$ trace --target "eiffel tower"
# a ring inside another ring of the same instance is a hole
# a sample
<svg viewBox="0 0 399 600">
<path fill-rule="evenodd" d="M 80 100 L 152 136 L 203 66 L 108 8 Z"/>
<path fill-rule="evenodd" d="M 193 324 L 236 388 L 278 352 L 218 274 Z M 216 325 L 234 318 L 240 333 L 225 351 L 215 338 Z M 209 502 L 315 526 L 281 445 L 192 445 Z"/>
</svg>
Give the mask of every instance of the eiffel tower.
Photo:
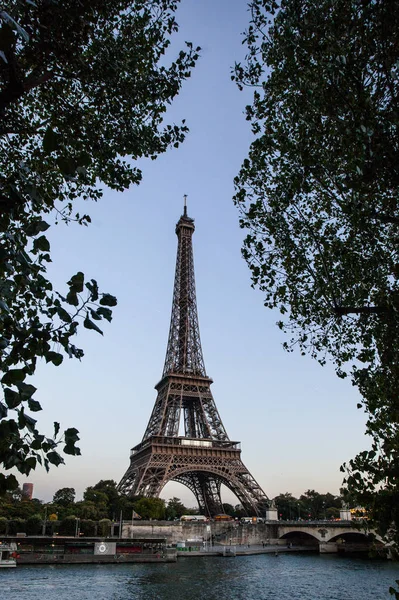
<svg viewBox="0 0 399 600">
<path fill-rule="evenodd" d="M 267 497 L 241 460 L 240 443 L 230 440 L 223 425 L 210 388 L 213 381 L 206 374 L 200 339 L 196 300 L 192 239 L 195 228 L 193 219 L 187 216 L 186 196 L 183 213 L 176 226 L 178 245 L 171 321 L 165 363 L 161 380 L 155 387 L 158 393 L 152 413 L 141 443 L 132 448 L 130 456 L 130 465 L 118 486 L 119 491 L 130 496 L 158 497 L 165 484 L 170 481 L 178 482 L 188 487 L 195 495 L 201 514 L 209 516 L 224 512 L 221 497 L 221 483 L 235 494 L 248 515 L 263 515 L 268 502 Z M 184 435 L 179 435 L 181 417 L 183 417 Z"/>
</svg>

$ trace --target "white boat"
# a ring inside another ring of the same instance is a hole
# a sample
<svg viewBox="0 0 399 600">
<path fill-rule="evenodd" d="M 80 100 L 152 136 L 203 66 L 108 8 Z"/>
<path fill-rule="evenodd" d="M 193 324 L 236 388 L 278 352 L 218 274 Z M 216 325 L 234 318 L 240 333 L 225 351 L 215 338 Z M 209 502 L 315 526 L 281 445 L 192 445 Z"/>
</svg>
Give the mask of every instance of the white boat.
<svg viewBox="0 0 399 600">
<path fill-rule="evenodd" d="M 0 542 L 0 568 L 7 567 L 16 567 L 16 561 L 17 547 L 15 543 L 6 543 Z"/>
</svg>

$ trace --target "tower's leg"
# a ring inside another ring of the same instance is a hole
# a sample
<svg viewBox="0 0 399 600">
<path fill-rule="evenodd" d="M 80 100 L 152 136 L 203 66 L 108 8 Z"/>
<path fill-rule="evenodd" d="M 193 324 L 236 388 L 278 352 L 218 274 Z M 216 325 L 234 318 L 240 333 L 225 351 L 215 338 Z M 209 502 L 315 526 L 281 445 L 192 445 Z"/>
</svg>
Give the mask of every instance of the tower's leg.
<svg viewBox="0 0 399 600">
<path fill-rule="evenodd" d="M 221 485 L 221 481 L 216 477 L 209 473 L 205 472 L 192 471 L 187 473 L 182 474 L 174 478 L 173 480 L 183 484 L 191 490 L 194 494 L 198 503 L 200 513 L 203 514 L 212 516 L 223 512 L 223 508 L 220 491 Z"/>
</svg>

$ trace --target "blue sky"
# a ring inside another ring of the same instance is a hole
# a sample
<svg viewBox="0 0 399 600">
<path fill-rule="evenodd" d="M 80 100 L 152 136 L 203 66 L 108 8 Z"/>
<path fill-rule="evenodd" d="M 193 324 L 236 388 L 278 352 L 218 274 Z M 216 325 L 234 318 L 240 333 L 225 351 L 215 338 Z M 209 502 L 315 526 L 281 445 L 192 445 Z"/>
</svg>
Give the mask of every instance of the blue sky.
<svg viewBox="0 0 399 600">
<path fill-rule="evenodd" d="M 231 66 L 245 55 L 241 33 L 247 26 L 248 14 L 245 0 L 182 0 L 177 16 L 181 31 L 174 38 L 173 48 L 177 50 L 185 39 L 202 46 L 201 60 L 168 113 L 167 122 L 178 122 L 185 117 L 191 130 L 184 144 L 153 161 L 142 161 L 143 183 L 121 194 L 106 191 L 101 202 L 83 207 L 92 217 L 91 227 L 55 225 L 50 231 L 53 261 L 50 275 L 60 291 L 70 276 L 79 270 L 99 281 L 101 289 L 119 297 L 112 324 L 104 326 L 105 337 L 82 329 L 77 342 L 86 352 L 81 362 L 66 359 L 61 367 L 41 364 L 34 380 L 44 412 L 38 414 L 40 428 L 51 433 L 53 421 L 80 429 L 82 456 L 67 458 L 67 465 L 50 471 L 39 470 L 27 479 L 35 484 L 34 496 L 48 502 L 60 487 L 74 487 L 80 499 L 85 488 L 104 478 L 119 481 L 128 466 L 130 448 L 141 441 L 156 397 L 154 386 L 161 377 L 169 328 L 176 250 L 175 225 L 182 211 L 183 194 L 188 194 L 188 212 L 195 220 L 194 251 L 200 331 L 207 373 L 214 379 L 213 394 L 229 437 L 242 442 L 242 459 L 269 497 L 288 491 L 298 496 L 308 488 L 337 494 L 343 478 L 338 466 L 369 445 L 364 435 L 364 414 L 355 408 L 359 397 L 348 381 L 338 380 L 330 364 L 322 368 L 309 357 L 286 353 L 282 347 L 284 337 L 275 324 L 280 315 L 264 308 L 261 293 L 250 288 L 250 273 L 239 252 L 244 234 L 239 228 L 237 211 L 232 203 L 233 179 L 247 153 L 252 137 L 243 109 L 251 98 L 251 91 L 240 92 L 230 80 Z M 191 491 L 173 482 L 165 487 L 161 497 L 180 496 L 190 507 L 195 504 Z M 236 502 L 229 492 L 224 493 L 224 501 Z"/>
</svg>

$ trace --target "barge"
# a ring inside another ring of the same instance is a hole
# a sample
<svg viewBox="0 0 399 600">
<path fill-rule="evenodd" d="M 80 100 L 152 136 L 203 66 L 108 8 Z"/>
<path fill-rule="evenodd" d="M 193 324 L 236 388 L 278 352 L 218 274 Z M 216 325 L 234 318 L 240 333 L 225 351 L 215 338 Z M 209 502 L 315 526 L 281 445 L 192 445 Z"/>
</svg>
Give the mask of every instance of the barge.
<svg viewBox="0 0 399 600">
<path fill-rule="evenodd" d="M 30 564 L 67 564 L 114 563 L 118 564 L 125 563 L 153 563 L 176 562 L 177 558 L 176 548 L 169 548 L 165 538 L 129 539 L 101 538 L 84 538 L 64 537 L 56 535 L 51 537 L 43 536 L 29 536 L 22 538 L 10 538 L 2 543 L 0 548 L 13 543 L 15 547 L 15 560 L 17 565 Z"/>
</svg>

